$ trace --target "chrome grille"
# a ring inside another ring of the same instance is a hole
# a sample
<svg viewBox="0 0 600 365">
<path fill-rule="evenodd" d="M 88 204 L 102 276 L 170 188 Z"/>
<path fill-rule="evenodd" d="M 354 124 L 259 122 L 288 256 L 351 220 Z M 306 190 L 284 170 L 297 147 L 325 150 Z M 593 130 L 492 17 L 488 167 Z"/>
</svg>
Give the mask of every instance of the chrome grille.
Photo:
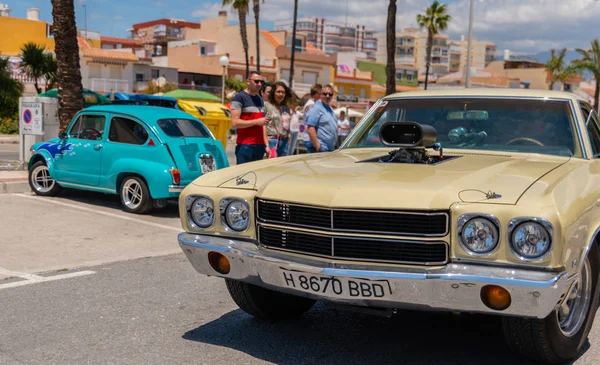
<svg viewBox="0 0 600 365">
<path fill-rule="evenodd" d="M 271 227 L 258 226 L 259 243 L 265 247 L 280 250 L 305 253 L 317 256 L 342 259 L 366 261 L 385 262 L 426 265 L 441 265 L 447 263 L 448 253 L 448 245 L 444 242 L 395 240 L 372 238 L 333 236 L 317 234 Z"/>
<path fill-rule="evenodd" d="M 448 234 L 449 216 L 448 211 L 394 211 L 359 209 L 334 209 L 258 199 L 257 204 L 257 222 L 279 224 L 295 227 L 301 227 L 339 232 L 369 233 L 429 237 L 442 237 Z"/>
</svg>

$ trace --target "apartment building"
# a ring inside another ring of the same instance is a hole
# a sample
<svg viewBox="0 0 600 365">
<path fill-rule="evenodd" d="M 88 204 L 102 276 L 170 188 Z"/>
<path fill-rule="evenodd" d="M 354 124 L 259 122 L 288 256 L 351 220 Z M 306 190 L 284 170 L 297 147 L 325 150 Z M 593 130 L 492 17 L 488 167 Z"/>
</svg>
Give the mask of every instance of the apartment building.
<svg viewBox="0 0 600 365">
<path fill-rule="evenodd" d="M 200 29 L 200 24 L 177 19 L 159 19 L 142 23 L 134 24 L 132 28 L 128 30 L 131 32 L 131 38 L 135 40 L 141 40 L 144 48 L 151 53 L 152 57 L 166 56 L 168 52 L 168 42 L 181 40 L 185 39 L 186 32 L 193 29 Z"/>
<path fill-rule="evenodd" d="M 451 40 L 447 34 L 436 34 L 433 39 L 430 70 L 430 79 L 440 77 L 466 68 L 468 41 L 463 35 L 460 40 Z M 418 73 L 423 78 L 426 71 L 427 31 L 416 28 L 403 28 L 401 32 L 396 34 L 396 52 L 395 59 L 397 67 L 409 65 L 418 69 Z M 479 41 L 473 37 L 472 42 L 471 67 L 482 69 L 495 59 L 496 47 L 494 43 L 487 41 Z M 377 33 L 378 44 L 376 58 L 379 63 L 387 63 L 386 32 Z"/>
<path fill-rule="evenodd" d="M 331 55 L 338 52 L 349 52 L 353 51 L 366 53 L 368 58 L 372 60 L 376 59 L 377 43 L 376 33 L 363 25 L 346 24 L 333 22 L 324 18 L 303 18 L 297 20 L 296 30 L 297 34 L 305 35 L 307 43 L 328 55 Z M 293 21 L 282 21 L 275 23 L 275 30 L 286 30 L 291 34 L 293 30 Z"/>
<path fill-rule="evenodd" d="M 471 48 L 471 67 L 477 69 L 482 70 L 495 60 L 496 54 L 496 47 L 493 42 L 482 40 L 472 37 Z M 460 40 L 450 40 L 450 53 L 449 72 L 451 73 L 460 71 L 466 69 L 468 50 L 468 38 L 462 35 Z"/>
<path fill-rule="evenodd" d="M 397 66 L 410 66 L 415 67 L 419 70 L 419 74 L 424 75 L 426 71 L 427 32 L 423 31 L 418 28 L 403 28 L 402 31 L 396 34 L 396 55 L 395 60 Z M 432 47 L 431 62 L 429 73 L 434 77 L 446 75 L 449 71 L 449 36 L 445 34 L 439 34 L 434 36 Z M 376 54 L 377 62 L 383 63 L 387 63 L 386 33 L 378 33 L 378 50 Z"/>
</svg>

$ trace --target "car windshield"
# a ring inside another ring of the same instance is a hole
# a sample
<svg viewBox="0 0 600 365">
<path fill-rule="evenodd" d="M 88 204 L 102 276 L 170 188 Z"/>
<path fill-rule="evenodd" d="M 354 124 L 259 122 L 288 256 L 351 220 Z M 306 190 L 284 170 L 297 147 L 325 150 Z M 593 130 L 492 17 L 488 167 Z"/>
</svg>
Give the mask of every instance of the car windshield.
<svg viewBox="0 0 600 365">
<path fill-rule="evenodd" d="M 367 119 L 362 121 L 354 132 L 345 148 L 385 147 L 379 136 L 379 129 L 385 122 L 415 122 L 433 127 L 437 132 L 437 142 L 444 148 L 534 153 L 564 156 L 572 156 L 581 152 L 577 149 L 576 130 L 569 102 L 539 99 L 479 98 L 421 98 L 384 101 Z"/>
<path fill-rule="evenodd" d="M 200 122 L 196 120 L 182 119 L 162 119 L 157 122 L 159 126 L 164 132 L 164 133 L 171 137 L 196 137 L 209 138 L 211 137 L 210 133 Z"/>
</svg>

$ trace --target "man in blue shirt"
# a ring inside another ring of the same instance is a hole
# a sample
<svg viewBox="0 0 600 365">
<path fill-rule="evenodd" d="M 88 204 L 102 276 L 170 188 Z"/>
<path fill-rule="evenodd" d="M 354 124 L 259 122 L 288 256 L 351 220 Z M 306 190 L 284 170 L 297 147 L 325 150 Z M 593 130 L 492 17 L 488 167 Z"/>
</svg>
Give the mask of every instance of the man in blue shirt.
<svg viewBox="0 0 600 365">
<path fill-rule="evenodd" d="M 305 122 L 309 139 L 306 143 L 307 153 L 334 151 L 338 136 L 337 118 L 330 104 L 334 93 L 332 85 L 325 85 L 322 89 L 321 97 L 320 101 L 315 102 L 311 107 L 305 117 Z"/>
</svg>

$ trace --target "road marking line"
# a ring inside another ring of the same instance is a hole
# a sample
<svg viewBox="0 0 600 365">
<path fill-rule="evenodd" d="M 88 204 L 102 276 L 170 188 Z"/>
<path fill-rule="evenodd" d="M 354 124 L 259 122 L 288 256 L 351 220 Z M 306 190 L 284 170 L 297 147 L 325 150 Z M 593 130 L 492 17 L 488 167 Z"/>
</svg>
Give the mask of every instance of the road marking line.
<svg viewBox="0 0 600 365">
<path fill-rule="evenodd" d="M 0 268 L 0 273 L 16 277 L 22 278 L 27 280 L 20 281 L 4 284 L 0 284 L 0 290 L 10 288 L 39 283 L 59 280 L 88 275 L 97 273 L 93 271 L 82 271 L 65 274 L 46 277 L 25 273 L 12 272 L 4 269 Z"/>
<path fill-rule="evenodd" d="M 139 219 L 129 217 L 122 215 L 80 206 L 78 205 L 67 203 L 62 202 L 51 199 L 45 199 L 34 196 L 30 196 L 25 194 L 13 194 L 16 196 L 31 199 L 63 206 L 77 209 L 88 212 L 95 213 L 111 217 L 116 218 L 127 220 L 134 222 L 151 226 L 170 230 L 180 232 L 182 231 L 182 229 L 174 227 L 156 223 L 146 221 Z"/>
</svg>

